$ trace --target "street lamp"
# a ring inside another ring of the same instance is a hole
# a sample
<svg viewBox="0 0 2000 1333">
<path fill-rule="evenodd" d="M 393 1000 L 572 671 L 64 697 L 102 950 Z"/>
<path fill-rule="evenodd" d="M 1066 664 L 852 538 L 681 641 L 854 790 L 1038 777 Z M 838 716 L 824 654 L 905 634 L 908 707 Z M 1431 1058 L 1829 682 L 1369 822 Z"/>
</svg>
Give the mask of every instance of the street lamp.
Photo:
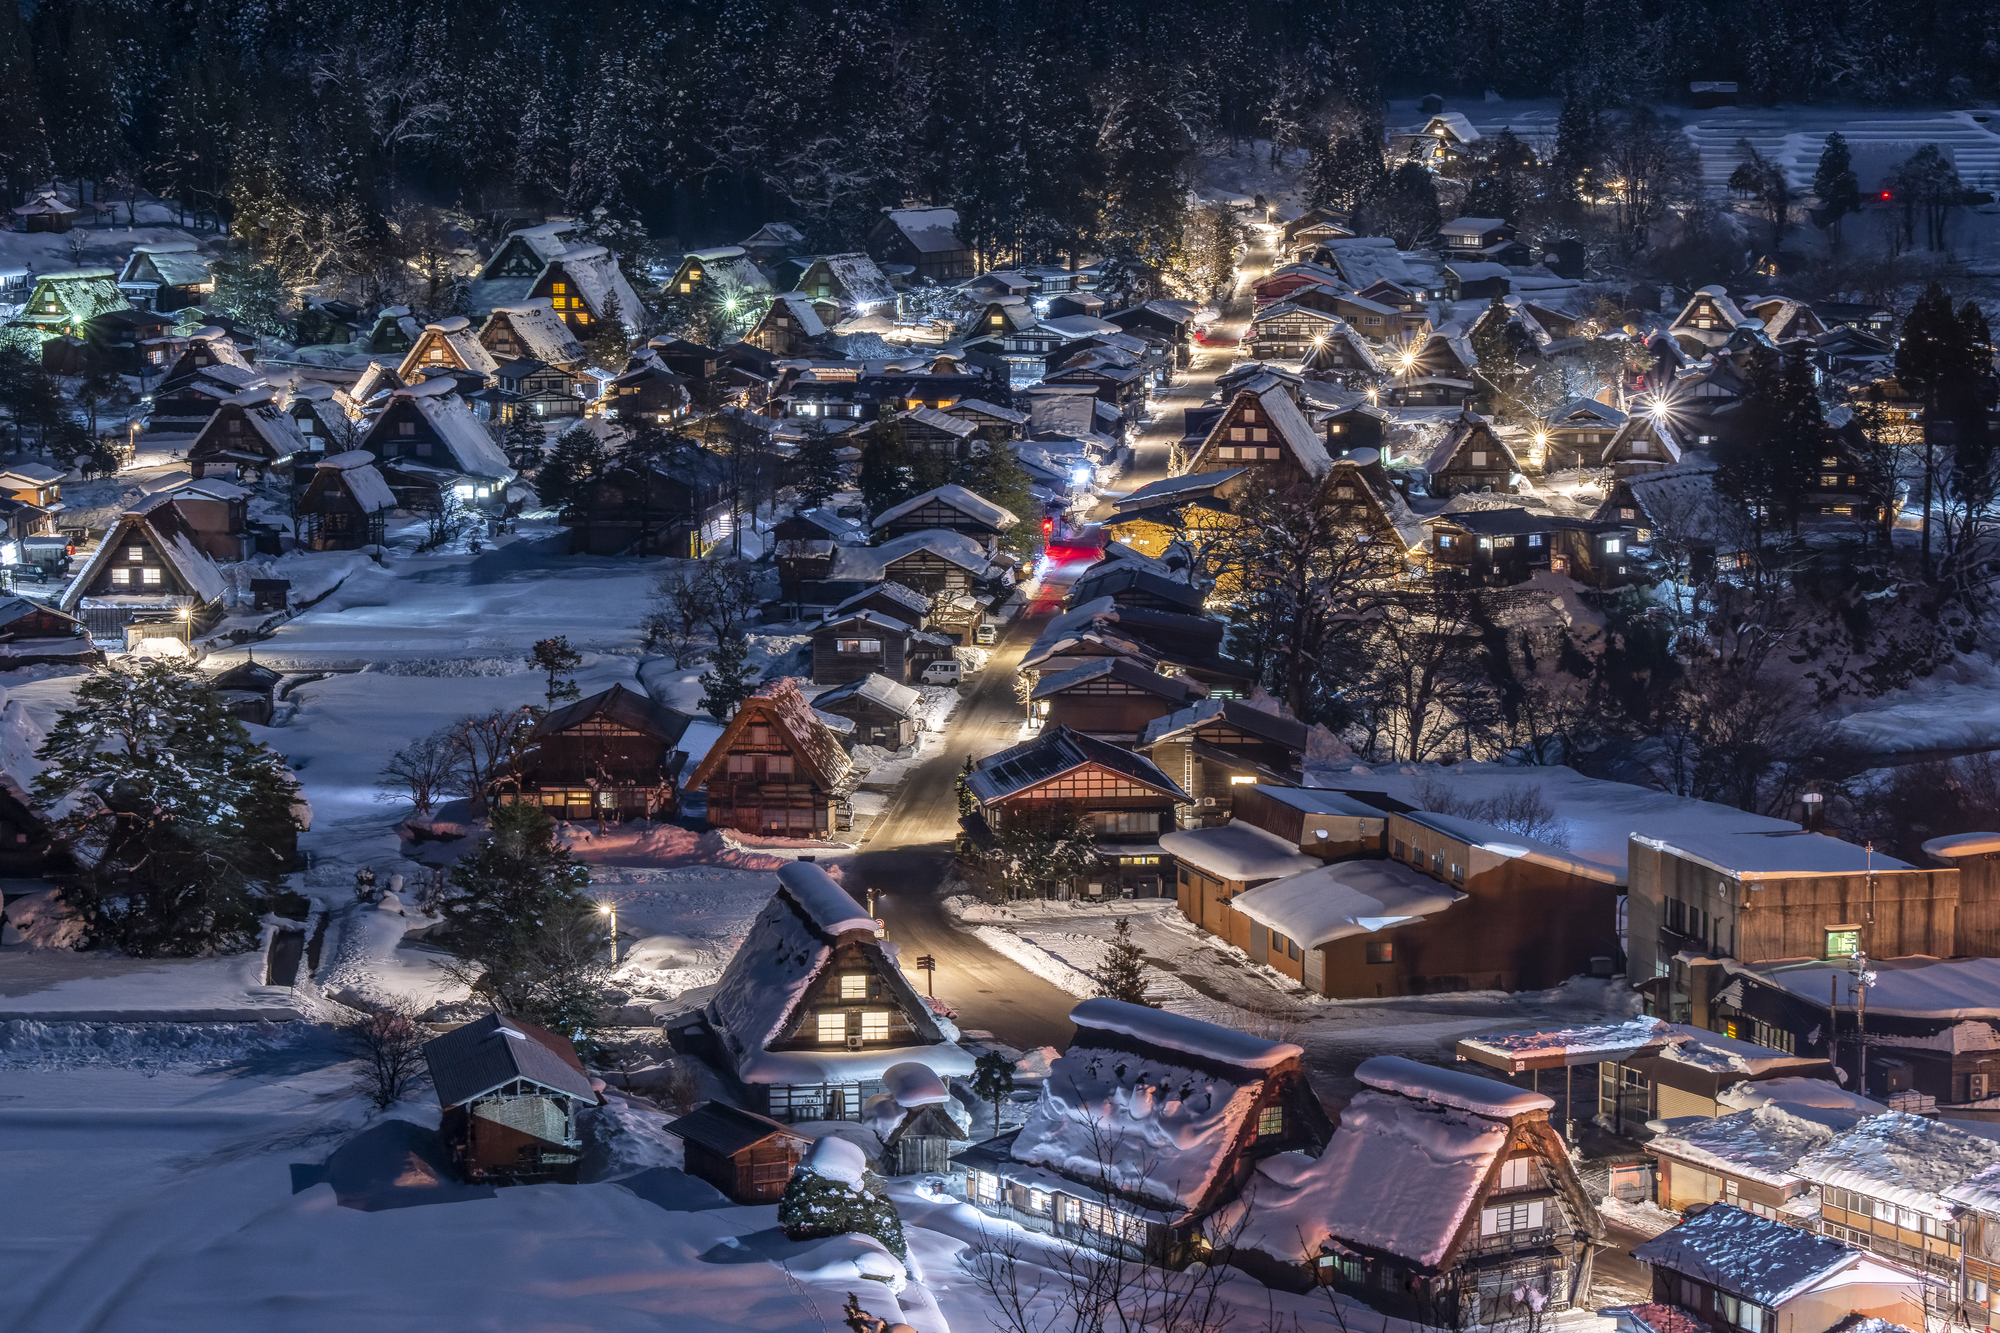
<svg viewBox="0 0 2000 1333">
<path fill-rule="evenodd" d="M 178 617 L 180 621 L 185 645 L 191 649 L 191 634 L 192 606 L 184 605 L 178 609 Z"/>
<path fill-rule="evenodd" d="M 606 903 L 599 906 L 599 914 L 609 917 L 611 932 L 610 938 L 611 956 L 611 964 L 615 968 L 618 962 L 617 947 L 617 921 L 615 903 Z"/>
</svg>

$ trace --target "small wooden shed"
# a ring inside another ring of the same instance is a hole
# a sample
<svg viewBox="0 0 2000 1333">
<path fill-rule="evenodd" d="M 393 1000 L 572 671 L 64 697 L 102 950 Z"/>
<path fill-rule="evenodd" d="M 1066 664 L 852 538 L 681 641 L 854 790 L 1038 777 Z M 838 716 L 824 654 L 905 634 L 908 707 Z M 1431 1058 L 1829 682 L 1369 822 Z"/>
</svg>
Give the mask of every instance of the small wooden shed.
<svg viewBox="0 0 2000 1333">
<path fill-rule="evenodd" d="M 779 1200 L 797 1164 L 810 1149 L 811 1141 L 769 1117 L 711 1100 L 666 1126 L 667 1131 L 683 1139 L 686 1172 L 713 1185 L 735 1202 L 747 1205 Z"/>
<path fill-rule="evenodd" d="M 427 1042 L 423 1050 L 442 1112 L 440 1133 L 465 1179 L 498 1183 L 576 1182 L 583 1143 L 577 1120 L 579 1110 L 601 1104 L 599 1092 L 567 1039 L 523 1020 L 495 1012 Z"/>
<path fill-rule="evenodd" d="M 969 1144 L 969 1119 L 964 1123 L 951 1113 L 955 1104 L 943 1080 L 928 1066 L 914 1061 L 890 1066 L 883 1074 L 884 1093 L 881 1105 L 869 1116 L 885 1144 L 884 1167 L 892 1176 L 949 1172 L 952 1152 Z"/>
</svg>

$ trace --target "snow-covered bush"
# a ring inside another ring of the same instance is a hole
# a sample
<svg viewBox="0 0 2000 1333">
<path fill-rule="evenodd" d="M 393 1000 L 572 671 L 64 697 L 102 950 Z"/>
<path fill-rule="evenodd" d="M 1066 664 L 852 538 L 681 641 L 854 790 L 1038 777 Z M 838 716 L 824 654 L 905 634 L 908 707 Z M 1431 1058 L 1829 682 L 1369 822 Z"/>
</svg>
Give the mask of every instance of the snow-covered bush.
<svg viewBox="0 0 2000 1333">
<path fill-rule="evenodd" d="M 778 1221 L 790 1239 L 805 1240 L 857 1232 L 870 1235 L 907 1262 L 908 1252 L 900 1219 L 881 1178 L 868 1169 L 866 1157 L 857 1145 L 835 1135 L 819 1140 L 810 1155 L 801 1161 L 780 1200 Z"/>
</svg>

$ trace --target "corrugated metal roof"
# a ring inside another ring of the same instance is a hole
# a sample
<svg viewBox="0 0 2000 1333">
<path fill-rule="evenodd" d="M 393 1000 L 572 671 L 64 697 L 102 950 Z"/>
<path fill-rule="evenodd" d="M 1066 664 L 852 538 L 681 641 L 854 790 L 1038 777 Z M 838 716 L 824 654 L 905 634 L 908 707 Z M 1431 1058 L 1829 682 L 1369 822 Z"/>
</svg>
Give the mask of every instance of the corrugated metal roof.
<svg viewBox="0 0 2000 1333">
<path fill-rule="evenodd" d="M 596 1103 L 597 1095 L 568 1041 L 540 1027 L 495 1013 L 426 1042 L 423 1049 L 441 1107 L 459 1106 L 521 1078 L 562 1094 Z"/>
</svg>

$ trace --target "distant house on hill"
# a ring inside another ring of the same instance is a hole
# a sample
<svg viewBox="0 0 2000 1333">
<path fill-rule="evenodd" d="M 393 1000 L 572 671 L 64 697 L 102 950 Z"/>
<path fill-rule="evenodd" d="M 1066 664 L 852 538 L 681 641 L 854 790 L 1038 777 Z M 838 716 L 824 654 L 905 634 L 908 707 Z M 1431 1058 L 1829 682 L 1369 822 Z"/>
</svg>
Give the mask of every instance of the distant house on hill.
<svg viewBox="0 0 2000 1333">
<path fill-rule="evenodd" d="M 918 279 L 948 284 L 973 277 L 975 268 L 972 250 L 958 237 L 958 213 L 949 207 L 908 207 L 885 209 L 883 218 L 868 235 L 866 249 L 878 263 L 910 266 Z"/>
</svg>

